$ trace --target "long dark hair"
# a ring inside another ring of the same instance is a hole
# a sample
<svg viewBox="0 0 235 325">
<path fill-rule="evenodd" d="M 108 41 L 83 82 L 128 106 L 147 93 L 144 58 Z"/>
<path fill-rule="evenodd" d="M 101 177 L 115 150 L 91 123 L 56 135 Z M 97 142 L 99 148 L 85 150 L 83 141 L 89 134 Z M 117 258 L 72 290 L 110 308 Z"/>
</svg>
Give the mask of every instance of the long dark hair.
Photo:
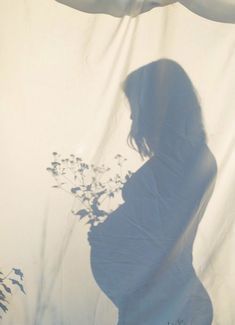
<svg viewBox="0 0 235 325">
<path fill-rule="evenodd" d="M 176 139 L 187 139 L 192 145 L 202 141 L 206 142 L 206 135 L 204 130 L 199 101 L 192 83 L 184 69 L 177 63 L 168 59 L 162 59 L 146 65 L 138 69 L 130 74 L 122 85 L 124 93 L 128 99 L 130 105 L 132 121 L 132 126 L 129 134 L 128 141 L 131 147 L 138 151 L 142 157 L 150 157 L 155 155 L 160 148 L 169 145 L 173 148 L 176 144 Z"/>
</svg>

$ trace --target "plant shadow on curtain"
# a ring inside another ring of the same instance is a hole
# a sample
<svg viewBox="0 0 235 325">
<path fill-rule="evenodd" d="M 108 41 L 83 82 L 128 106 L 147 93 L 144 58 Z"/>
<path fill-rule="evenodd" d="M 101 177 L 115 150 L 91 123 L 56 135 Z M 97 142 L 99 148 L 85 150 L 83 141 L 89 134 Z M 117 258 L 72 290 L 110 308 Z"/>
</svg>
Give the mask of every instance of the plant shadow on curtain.
<svg viewBox="0 0 235 325">
<path fill-rule="evenodd" d="M 206 136 L 203 126 L 200 106 L 191 81 L 180 65 L 171 60 L 163 59 L 142 67 L 130 74 L 122 86 L 130 104 L 132 125 L 128 142 L 143 156 L 149 158 L 143 166 L 132 175 L 125 185 L 122 192 L 124 203 L 101 224 L 91 227 L 89 238 L 91 249 L 91 267 L 96 281 L 103 291 L 119 309 L 119 324 L 143 324 L 148 325 L 179 324 L 209 325 L 212 321 L 213 315 L 212 303 L 206 290 L 195 273 L 192 253 L 193 245 L 197 230 L 213 191 L 217 172 L 216 162 L 206 143 Z"/>
</svg>

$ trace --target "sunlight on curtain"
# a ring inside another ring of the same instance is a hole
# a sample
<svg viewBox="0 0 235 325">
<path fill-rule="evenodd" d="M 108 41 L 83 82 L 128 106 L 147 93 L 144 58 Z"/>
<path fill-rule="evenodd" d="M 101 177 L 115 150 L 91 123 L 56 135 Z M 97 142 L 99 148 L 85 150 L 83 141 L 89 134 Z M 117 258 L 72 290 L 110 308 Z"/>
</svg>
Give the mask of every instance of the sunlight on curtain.
<svg viewBox="0 0 235 325">
<path fill-rule="evenodd" d="M 0 115 L 0 177 L 1 181 L 0 274 L 0 314 L 3 325 L 110 325 L 115 324 L 124 325 L 233 325 L 235 321 L 234 303 L 235 293 L 234 231 L 235 131 L 234 95 L 235 69 L 234 43 L 235 39 L 235 4 L 228 0 L 202 1 L 177 1 L 35 0 L 20 0 L 0 3 L 1 30 L 0 75 L 1 104 Z"/>
</svg>

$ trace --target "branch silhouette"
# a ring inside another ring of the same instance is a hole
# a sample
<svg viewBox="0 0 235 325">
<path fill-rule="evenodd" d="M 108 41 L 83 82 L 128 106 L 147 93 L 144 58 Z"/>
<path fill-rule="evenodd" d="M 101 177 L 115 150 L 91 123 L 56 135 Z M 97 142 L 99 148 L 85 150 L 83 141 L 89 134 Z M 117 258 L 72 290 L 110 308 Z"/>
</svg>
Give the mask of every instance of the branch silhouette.
<svg viewBox="0 0 235 325">
<path fill-rule="evenodd" d="M 111 168 L 104 165 L 96 166 L 93 164 L 87 164 L 80 157 L 76 157 L 72 153 L 69 158 L 62 159 L 57 152 L 53 152 L 53 160 L 50 167 L 46 168 L 48 172 L 50 172 L 56 183 L 51 187 L 59 189 L 73 196 L 75 200 L 79 203 L 80 207 L 79 209 L 70 211 L 81 219 L 88 217 L 88 222 L 91 226 L 95 226 L 108 216 L 111 211 L 104 210 L 102 207 L 106 201 L 114 199 L 117 194 L 120 193 L 125 183 L 132 175 L 131 171 L 128 171 L 123 177 L 123 167 L 126 160 L 122 155 L 118 154 L 114 157 L 115 162 L 119 169 L 119 172 L 114 175 L 112 173 Z"/>
<path fill-rule="evenodd" d="M 4 273 L 0 271 L 0 308 L 5 314 L 8 310 L 8 307 L 9 303 L 7 299 L 13 292 L 13 288 L 16 287 L 23 293 L 25 294 L 23 283 L 24 276 L 21 270 L 17 268 L 12 268 L 9 272 L 8 274 L 4 274 Z M 2 319 L 1 313 L 0 315 L 0 319 Z"/>
</svg>

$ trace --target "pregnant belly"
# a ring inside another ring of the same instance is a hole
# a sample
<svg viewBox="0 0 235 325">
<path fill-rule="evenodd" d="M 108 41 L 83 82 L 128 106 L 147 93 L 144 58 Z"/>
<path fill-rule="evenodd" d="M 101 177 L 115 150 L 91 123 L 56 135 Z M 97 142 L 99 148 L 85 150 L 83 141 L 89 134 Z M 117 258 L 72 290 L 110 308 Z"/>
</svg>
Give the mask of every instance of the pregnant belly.
<svg viewBox="0 0 235 325">
<path fill-rule="evenodd" d="M 165 254 L 170 242 L 163 238 L 163 236 L 155 203 L 151 204 L 151 213 L 148 211 L 141 211 L 141 207 L 137 203 L 129 205 L 125 204 L 111 214 L 105 222 L 92 229 L 89 235 L 89 240 L 91 247 L 91 266 L 94 277 L 97 283 L 110 299 L 117 305 L 133 292 L 135 291 L 145 283 L 153 269 L 156 270 L 161 263 L 161 261 Z"/>
<path fill-rule="evenodd" d="M 119 309 L 120 315 L 126 321 L 120 321 L 120 324 L 144 324 L 148 325 L 164 324 L 171 320 L 183 319 L 185 324 L 206 325 L 211 324 L 212 308 L 209 297 L 196 275 L 192 265 L 192 247 L 186 243 L 183 245 L 179 244 L 179 238 L 173 239 L 177 227 L 171 227 L 171 233 L 166 237 L 164 222 L 161 218 L 155 201 L 148 203 L 143 211 L 141 202 L 126 203 L 109 216 L 105 222 L 96 227 L 93 227 L 89 235 L 89 240 L 91 247 L 91 266 L 94 277 L 101 290 L 106 294 Z M 149 317 L 149 322 L 141 318 L 147 313 Z M 145 305 L 145 312 L 140 312 Z M 169 219 L 164 221 L 169 222 Z"/>
</svg>

